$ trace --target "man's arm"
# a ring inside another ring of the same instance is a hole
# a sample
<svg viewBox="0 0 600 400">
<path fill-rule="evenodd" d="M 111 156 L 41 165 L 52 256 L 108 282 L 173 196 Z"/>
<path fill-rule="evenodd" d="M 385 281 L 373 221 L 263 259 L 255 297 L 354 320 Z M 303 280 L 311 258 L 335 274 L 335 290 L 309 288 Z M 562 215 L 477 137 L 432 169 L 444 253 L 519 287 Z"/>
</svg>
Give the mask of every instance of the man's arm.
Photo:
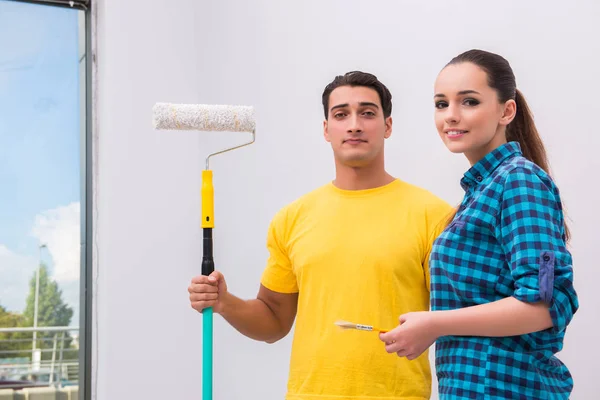
<svg viewBox="0 0 600 400">
<path fill-rule="evenodd" d="M 261 285 L 256 299 L 244 300 L 238 298 L 230 293 L 226 293 L 222 300 L 222 309 L 219 314 L 231 325 L 242 334 L 252 339 L 269 343 L 274 343 L 283 338 L 289 333 L 296 317 L 298 297 L 298 293 L 280 293 L 272 291 Z"/>
<path fill-rule="evenodd" d="M 295 319 L 297 309 L 298 293 L 281 293 L 272 291 L 261 285 L 256 299 L 248 300 L 242 300 L 228 292 L 227 285 L 224 277 L 219 271 L 215 271 L 209 276 L 198 276 L 193 278 L 188 290 L 190 294 L 190 305 L 200 313 L 207 307 L 212 307 L 214 312 L 220 315 L 239 332 L 252 339 L 269 343 L 273 343 L 285 337 L 289 332 Z"/>
</svg>

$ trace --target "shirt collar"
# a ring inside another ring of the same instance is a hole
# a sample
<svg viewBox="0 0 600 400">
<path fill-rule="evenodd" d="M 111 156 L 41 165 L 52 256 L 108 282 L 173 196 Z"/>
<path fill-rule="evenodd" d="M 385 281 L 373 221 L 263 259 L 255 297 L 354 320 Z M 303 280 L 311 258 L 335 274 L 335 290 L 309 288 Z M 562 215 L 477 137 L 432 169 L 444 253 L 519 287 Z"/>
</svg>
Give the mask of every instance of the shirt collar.
<svg viewBox="0 0 600 400">
<path fill-rule="evenodd" d="M 500 146 L 487 154 L 484 158 L 479 161 L 468 170 L 466 172 L 461 180 L 461 185 L 465 191 L 468 187 L 475 186 L 486 178 L 505 160 L 510 157 L 522 155 L 520 144 L 514 140 Z"/>
</svg>

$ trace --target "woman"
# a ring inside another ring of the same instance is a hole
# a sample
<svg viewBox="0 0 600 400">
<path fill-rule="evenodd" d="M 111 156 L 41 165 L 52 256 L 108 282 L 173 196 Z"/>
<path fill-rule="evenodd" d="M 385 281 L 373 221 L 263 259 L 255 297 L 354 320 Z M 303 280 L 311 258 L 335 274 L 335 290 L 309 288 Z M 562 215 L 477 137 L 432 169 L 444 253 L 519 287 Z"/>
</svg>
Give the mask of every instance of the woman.
<svg viewBox="0 0 600 400">
<path fill-rule="evenodd" d="M 396 352 L 399 356 L 414 359 L 437 341 L 435 361 L 441 399 L 568 399 L 574 383 L 568 369 L 555 355 L 562 347 L 566 328 L 578 307 L 578 298 L 573 286 L 572 258 L 566 246 L 569 234 L 565 224 L 559 192 L 549 175 L 545 150 L 523 96 L 516 87 L 515 78 L 509 63 L 501 56 L 480 50 L 471 50 L 457 56 L 439 73 L 435 85 L 435 121 L 440 137 L 451 152 L 464 154 L 471 165 L 459 183 L 465 191 L 464 199 L 446 228 L 433 245 L 429 264 L 431 276 L 431 312 L 410 313 L 400 317 L 400 326 L 380 336 L 388 352 Z"/>
</svg>

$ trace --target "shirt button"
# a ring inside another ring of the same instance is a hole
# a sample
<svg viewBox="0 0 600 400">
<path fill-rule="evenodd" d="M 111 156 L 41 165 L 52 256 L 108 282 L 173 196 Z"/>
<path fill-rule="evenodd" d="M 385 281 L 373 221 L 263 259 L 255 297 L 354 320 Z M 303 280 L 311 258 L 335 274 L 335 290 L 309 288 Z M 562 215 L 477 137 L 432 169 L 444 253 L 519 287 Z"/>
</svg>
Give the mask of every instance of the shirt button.
<svg viewBox="0 0 600 400">
<path fill-rule="evenodd" d="M 477 181 L 480 182 L 483 180 L 482 176 L 480 175 L 479 174 L 476 178 Z"/>
<path fill-rule="evenodd" d="M 550 256 L 546 254 L 546 255 L 543 256 L 543 260 L 547 262 L 550 260 Z"/>
</svg>

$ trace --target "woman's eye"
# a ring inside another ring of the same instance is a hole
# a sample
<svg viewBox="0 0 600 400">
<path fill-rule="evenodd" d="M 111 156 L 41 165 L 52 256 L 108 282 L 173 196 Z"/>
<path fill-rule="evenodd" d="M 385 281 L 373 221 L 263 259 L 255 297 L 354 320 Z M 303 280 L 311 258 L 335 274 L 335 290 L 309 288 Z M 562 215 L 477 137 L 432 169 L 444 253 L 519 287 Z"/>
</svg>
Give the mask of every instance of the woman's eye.
<svg viewBox="0 0 600 400">
<path fill-rule="evenodd" d="M 474 99 L 465 99 L 464 102 L 465 105 L 470 106 L 475 106 L 481 103 L 478 100 Z"/>
<path fill-rule="evenodd" d="M 447 103 L 443 101 L 439 101 L 435 103 L 435 108 L 439 109 L 447 107 Z"/>
</svg>

